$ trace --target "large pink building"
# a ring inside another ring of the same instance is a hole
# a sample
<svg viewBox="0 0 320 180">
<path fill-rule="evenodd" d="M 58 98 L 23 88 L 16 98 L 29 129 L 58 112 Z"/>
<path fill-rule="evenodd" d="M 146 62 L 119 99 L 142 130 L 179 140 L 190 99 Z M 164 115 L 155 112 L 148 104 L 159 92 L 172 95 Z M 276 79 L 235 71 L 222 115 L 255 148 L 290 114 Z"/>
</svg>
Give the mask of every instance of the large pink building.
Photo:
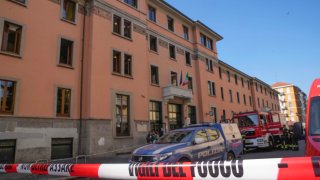
<svg viewBox="0 0 320 180">
<path fill-rule="evenodd" d="M 231 118 L 233 113 L 265 109 L 280 110 L 276 92 L 267 84 L 242 72 L 218 59 L 217 42 L 223 40 L 221 36 L 201 22 L 193 20 L 162 0 L 2 0 L 0 4 L 0 101 L 0 162 L 30 162 L 39 159 L 55 159 L 71 157 L 81 154 L 94 154 L 120 150 L 122 152 L 130 151 L 134 147 L 145 143 L 145 137 L 148 131 L 155 130 L 163 133 L 190 123 L 215 122 Z"/>
</svg>

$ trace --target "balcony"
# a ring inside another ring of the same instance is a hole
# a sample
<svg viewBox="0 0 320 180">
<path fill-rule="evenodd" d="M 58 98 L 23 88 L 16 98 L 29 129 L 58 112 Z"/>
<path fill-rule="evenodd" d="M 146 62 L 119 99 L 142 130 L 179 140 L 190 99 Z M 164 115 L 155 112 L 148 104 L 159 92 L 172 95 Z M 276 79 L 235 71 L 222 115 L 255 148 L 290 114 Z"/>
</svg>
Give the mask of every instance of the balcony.
<svg viewBox="0 0 320 180">
<path fill-rule="evenodd" d="M 163 88 L 163 96 L 164 100 L 168 100 L 176 98 L 178 98 L 191 101 L 191 100 L 193 97 L 193 95 L 192 90 L 188 89 L 184 89 L 176 86 L 170 85 L 169 85 Z"/>
</svg>

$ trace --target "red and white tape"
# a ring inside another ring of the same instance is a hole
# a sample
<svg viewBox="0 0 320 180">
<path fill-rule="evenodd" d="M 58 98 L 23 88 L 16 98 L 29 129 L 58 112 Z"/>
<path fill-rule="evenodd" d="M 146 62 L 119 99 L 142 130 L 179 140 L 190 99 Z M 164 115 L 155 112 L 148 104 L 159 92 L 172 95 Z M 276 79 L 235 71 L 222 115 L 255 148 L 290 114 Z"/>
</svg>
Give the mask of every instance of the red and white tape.
<svg viewBox="0 0 320 180">
<path fill-rule="evenodd" d="M 114 180 L 119 179 L 156 180 L 164 179 L 177 180 L 187 180 L 220 179 L 239 179 L 254 180 L 258 179 L 273 180 L 283 180 L 320 179 L 320 157 L 300 157 L 296 158 L 287 158 L 267 159 L 245 160 L 223 161 L 189 163 L 164 164 L 146 163 L 118 164 L 0 164 L 0 173 L 15 173 L 34 174 L 77 177 L 98 178 L 110 179 Z"/>
</svg>

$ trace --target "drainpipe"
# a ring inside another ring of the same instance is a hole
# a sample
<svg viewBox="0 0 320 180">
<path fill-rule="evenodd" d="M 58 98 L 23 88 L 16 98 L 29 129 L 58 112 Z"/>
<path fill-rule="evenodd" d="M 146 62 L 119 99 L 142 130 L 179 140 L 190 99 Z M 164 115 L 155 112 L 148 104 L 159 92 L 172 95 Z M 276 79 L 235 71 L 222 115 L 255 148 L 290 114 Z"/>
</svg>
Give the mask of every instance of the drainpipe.
<svg viewBox="0 0 320 180">
<path fill-rule="evenodd" d="M 80 65 L 81 63 L 80 82 L 80 115 L 79 134 L 78 151 L 78 155 L 86 154 L 83 148 L 84 146 L 85 148 L 84 138 L 86 126 L 85 123 L 86 123 L 84 118 L 83 120 L 83 111 L 82 113 L 83 105 L 83 90 L 84 68 L 84 54 L 85 32 L 86 18 L 87 12 L 87 8 L 88 0 L 85 0 L 84 5 L 84 13 L 83 20 L 82 35 L 82 39 L 81 56 L 81 60 Z"/>
</svg>

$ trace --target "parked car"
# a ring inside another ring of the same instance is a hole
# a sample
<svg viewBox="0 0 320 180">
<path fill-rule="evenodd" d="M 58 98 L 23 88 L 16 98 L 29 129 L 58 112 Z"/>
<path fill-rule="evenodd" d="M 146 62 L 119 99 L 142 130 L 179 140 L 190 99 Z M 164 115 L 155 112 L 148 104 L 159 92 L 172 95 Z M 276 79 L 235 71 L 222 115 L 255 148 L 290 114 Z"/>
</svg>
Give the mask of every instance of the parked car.
<svg viewBox="0 0 320 180">
<path fill-rule="evenodd" d="M 179 162 L 211 160 L 231 160 L 237 157 L 241 154 L 243 148 L 243 144 L 240 132 L 236 124 L 215 124 L 210 123 L 206 124 L 198 124 L 171 131 L 160 138 L 156 143 L 143 146 L 133 151 L 131 162 Z"/>
</svg>

